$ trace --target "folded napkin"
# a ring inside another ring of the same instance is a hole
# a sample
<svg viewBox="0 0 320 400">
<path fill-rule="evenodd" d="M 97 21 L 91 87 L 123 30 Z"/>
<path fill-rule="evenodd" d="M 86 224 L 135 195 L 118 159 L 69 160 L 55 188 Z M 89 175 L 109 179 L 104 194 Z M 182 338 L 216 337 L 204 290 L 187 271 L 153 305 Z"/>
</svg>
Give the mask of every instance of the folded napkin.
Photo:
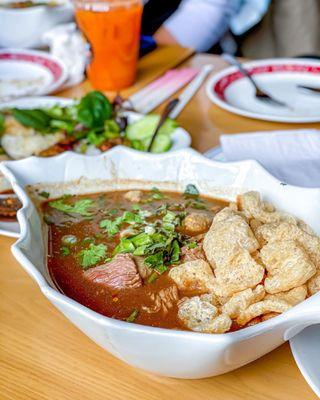
<svg viewBox="0 0 320 400">
<path fill-rule="evenodd" d="M 289 131 L 283 131 L 261 132 L 231 135 L 221 135 L 221 142 L 223 153 L 227 161 L 238 161 L 246 159 L 255 159 L 260 163 L 273 175 L 283 182 L 294 185 L 306 187 L 320 187 L 320 130 L 293 130 Z"/>
<path fill-rule="evenodd" d="M 90 55 L 88 45 L 79 31 L 78 31 L 75 23 L 59 24 L 45 33 L 42 38 L 42 42 L 49 47 L 50 53 L 56 57 L 66 65 L 68 72 L 68 77 L 63 87 L 66 88 L 80 83 L 84 78 L 86 64 Z"/>
</svg>

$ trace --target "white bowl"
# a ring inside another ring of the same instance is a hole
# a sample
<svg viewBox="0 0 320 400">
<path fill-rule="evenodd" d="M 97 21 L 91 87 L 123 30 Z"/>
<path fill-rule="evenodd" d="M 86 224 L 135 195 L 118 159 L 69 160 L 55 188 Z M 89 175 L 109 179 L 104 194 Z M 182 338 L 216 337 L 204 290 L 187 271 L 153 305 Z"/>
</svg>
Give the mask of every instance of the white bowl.
<svg viewBox="0 0 320 400">
<path fill-rule="evenodd" d="M 0 8 L 0 47 L 25 48 L 38 47 L 42 45 L 41 38 L 44 33 L 58 24 L 65 23 L 72 21 L 74 13 L 72 5 L 68 3 L 53 7 L 49 7 L 41 5 L 27 8 L 14 9 L 4 8 Z"/>
<path fill-rule="evenodd" d="M 320 292 L 286 312 L 272 319 L 239 331 L 223 334 L 206 334 L 157 328 L 124 322 L 103 316 L 83 306 L 59 292 L 51 280 L 46 267 L 46 228 L 42 223 L 36 208 L 27 195 L 25 186 L 44 182 L 48 184 L 76 181 L 75 191 L 88 192 L 96 190 L 95 185 L 86 183 L 86 178 L 93 180 L 110 180 L 114 189 L 130 185 L 130 180 L 140 180 L 140 187 L 148 187 L 153 180 L 159 188 L 182 189 L 186 183 L 195 183 L 203 194 L 234 200 L 237 194 L 249 190 L 258 190 L 266 200 L 271 201 L 279 209 L 293 214 L 307 222 L 316 232 L 320 233 L 320 218 L 318 217 L 320 205 L 320 189 L 307 189 L 282 184 L 266 172 L 258 163 L 251 161 L 232 163 L 222 163 L 211 161 L 191 149 L 187 149 L 159 155 L 150 155 L 119 146 L 97 157 L 89 157 L 67 153 L 49 159 L 32 157 L 24 160 L 3 162 L 0 168 L 13 187 L 24 207 L 17 213 L 21 229 L 21 237 L 12 247 L 13 254 L 23 267 L 38 284 L 43 293 L 65 316 L 94 341 L 120 359 L 132 365 L 154 373 L 172 377 L 185 378 L 203 378 L 228 372 L 261 357 L 298 333 L 307 326 L 320 322 Z"/>
</svg>

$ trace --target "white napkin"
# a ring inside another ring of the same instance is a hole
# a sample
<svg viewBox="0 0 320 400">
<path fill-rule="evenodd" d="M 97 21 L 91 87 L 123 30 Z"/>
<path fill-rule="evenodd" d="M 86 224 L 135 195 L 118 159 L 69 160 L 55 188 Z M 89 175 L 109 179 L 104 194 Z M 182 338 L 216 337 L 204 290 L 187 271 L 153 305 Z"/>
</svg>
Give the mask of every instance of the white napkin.
<svg viewBox="0 0 320 400">
<path fill-rule="evenodd" d="M 68 77 L 63 87 L 66 88 L 80 83 L 84 78 L 84 74 L 89 52 L 88 45 L 79 31 L 78 31 L 75 23 L 64 24 L 58 25 L 44 34 L 41 41 L 48 46 L 51 54 L 58 58 L 60 60 L 66 65 L 68 72 Z"/>
<path fill-rule="evenodd" d="M 320 130 L 307 130 L 278 131 L 266 132 L 260 132 L 244 134 L 228 135 L 221 136 L 221 143 L 223 152 L 227 161 L 237 161 L 247 159 L 254 159 L 261 163 L 269 172 L 283 182 L 294 185 L 306 187 L 320 187 Z"/>
</svg>

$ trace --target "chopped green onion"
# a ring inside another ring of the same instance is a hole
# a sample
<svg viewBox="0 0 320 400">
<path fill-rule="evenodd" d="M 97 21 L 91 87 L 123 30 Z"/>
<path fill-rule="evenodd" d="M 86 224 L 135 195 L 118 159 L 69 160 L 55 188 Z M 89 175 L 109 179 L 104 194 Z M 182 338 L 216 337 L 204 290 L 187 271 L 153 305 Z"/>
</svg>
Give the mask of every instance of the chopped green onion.
<svg viewBox="0 0 320 400">
<path fill-rule="evenodd" d="M 135 309 L 131 312 L 131 314 L 124 320 L 127 322 L 133 323 L 135 321 L 139 314 L 139 310 Z"/>
<path fill-rule="evenodd" d="M 62 256 L 66 256 L 70 255 L 70 249 L 68 247 L 64 246 L 63 245 L 60 249 L 60 253 Z"/>
</svg>

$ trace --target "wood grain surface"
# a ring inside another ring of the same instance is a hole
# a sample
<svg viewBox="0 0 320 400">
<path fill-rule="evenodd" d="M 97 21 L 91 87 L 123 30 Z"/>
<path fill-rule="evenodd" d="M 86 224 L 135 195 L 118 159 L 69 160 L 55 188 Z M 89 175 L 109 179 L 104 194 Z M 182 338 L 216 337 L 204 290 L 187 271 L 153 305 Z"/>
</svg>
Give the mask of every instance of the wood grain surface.
<svg viewBox="0 0 320 400">
<path fill-rule="evenodd" d="M 11 256 L 10 247 L 14 240 L 0 236 L 0 400 L 129 400 L 158 400 L 163 399 L 186 400 L 242 400 L 246 399 L 263 400 L 316 400 L 315 396 L 304 380 L 294 362 L 288 344 L 282 346 L 271 353 L 252 363 L 233 372 L 209 379 L 195 380 L 181 380 L 158 377 L 130 367 L 118 360 L 96 345 L 76 328 L 46 300 L 36 285 Z M 228 133 L 261 130 L 285 129 L 293 127 L 292 125 L 258 121 L 235 116 L 212 105 L 206 97 L 204 87 L 197 95 L 179 117 L 179 123 L 192 133 L 193 145 L 200 152 L 218 144 L 221 132 Z M 206 55 L 197 55 L 186 62 L 186 65 L 200 66 L 206 63 L 213 63 L 218 71 L 225 65 L 218 57 Z M 90 89 L 90 84 L 86 83 L 64 92 L 64 96 L 80 96 Z M 159 59 L 154 65 L 147 65 L 148 72 L 141 70 L 141 76 L 150 74 L 150 69 L 157 69 L 161 63 Z M 319 124 L 310 124 L 306 126 L 319 127 Z"/>
</svg>

